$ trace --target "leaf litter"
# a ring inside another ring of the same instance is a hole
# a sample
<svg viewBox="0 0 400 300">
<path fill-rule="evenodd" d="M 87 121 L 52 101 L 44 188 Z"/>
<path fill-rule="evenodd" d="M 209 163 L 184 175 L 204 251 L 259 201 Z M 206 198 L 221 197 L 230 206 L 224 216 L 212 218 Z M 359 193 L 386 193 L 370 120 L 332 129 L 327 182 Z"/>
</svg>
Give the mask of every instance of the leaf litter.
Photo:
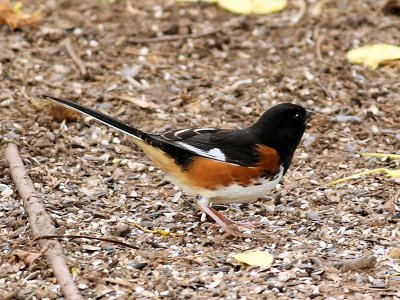
<svg viewBox="0 0 400 300">
<path fill-rule="evenodd" d="M 60 238 L 77 284 L 86 298 L 121 299 L 167 298 L 182 299 L 197 296 L 204 299 L 327 298 L 370 299 L 399 297 L 399 262 L 394 249 L 400 248 L 399 227 L 399 182 L 380 175 L 366 176 L 329 189 L 325 184 L 343 176 L 377 168 L 399 169 L 398 160 L 375 157 L 356 159 L 363 152 L 396 153 L 400 141 L 398 64 L 388 63 L 374 70 L 348 63 L 345 58 L 347 50 L 381 41 L 396 45 L 398 33 L 398 16 L 380 14 L 380 1 L 348 1 L 346 7 L 335 1 L 306 2 L 301 17 L 298 6 L 291 4 L 276 14 L 243 16 L 232 14 L 215 5 L 161 1 L 117 1 L 113 4 L 90 0 L 65 2 L 24 3 L 24 11 L 40 10 L 46 13 L 36 27 L 26 26 L 13 31 L 6 25 L 2 27 L 0 54 L 0 100 L 9 102 L 1 106 L 0 143 L 2 147 L 9 141 L 18 143 L 29 173 L 38 191 L 45 197 L 46 207 L 57 227 L 59 236 L 85 235 L 90 238 Z M 278 189 L 253 203 L 242 205 L 221 205 L 216 207 L 235 220 L 261 220 L 265 225 L 253 230 L 250 237 L 243 239 L 223 237 L 217 226 L 197 212 L 192 197 L 182 194 L 174 200 L 179 190 L 164 181 L 163 176 L 142 153 L 136 151 L 129 139 L 110 129 L 84 118 L 61 123 L 45 110 L 32 105 L 32 99 L 40 93 L 53 93 L 101 110 L 147 131 L 204 126 L 234 128 L 246 127 L 269 107 L 279 102 L 297 102 L 317 112 L 307 131 L 306 144 L 301 144 L 287 173 Z M 42 261 L 30 272 L 24 262 L 9 258 L 14 248 L 39 253 L 37 242 L 33 242 L 29 224 L 9 176 L 8 167 L 0 157 L 0 182 L 5 193 L 0 206 L 0 295 L 12 295 L 8 298 L 61 298 L 60 288 L 50 270 Z M 249 249 L 263 249 L 274 257 L 273 265 L 266 269 L 238 264 L 232 257 Z M 373 255 L 377 263 L 366 268 L 346 269 L 334 264 Z M 90 77 L 84 77 L 63 44 L 68 37 Z M 132 37 L 156 38 L 170 35 L 175 39 L 148 43 L 130 43 Z M 123 101 L 120 97 L 128 96 L 158 105 L 153 109 Z M 358 118 L 358 122 L 336 120 L 337 115 Z M 192 40 L 191 34 L 208 32 L 215 28 L 219 30 Z M 159 228 L 173 234 L 165 236 L 155 231 Z M 134 227 L 135 222 L 150 232 Z"/>
</svg>

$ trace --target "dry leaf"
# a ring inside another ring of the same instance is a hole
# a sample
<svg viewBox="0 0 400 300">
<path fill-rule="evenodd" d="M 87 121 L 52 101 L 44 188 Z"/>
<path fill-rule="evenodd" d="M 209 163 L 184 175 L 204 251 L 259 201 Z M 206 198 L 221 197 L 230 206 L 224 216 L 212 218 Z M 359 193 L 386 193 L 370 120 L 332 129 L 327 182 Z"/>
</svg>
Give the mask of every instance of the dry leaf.
<svg viewBox="0 0 400 300">
<path fill-rule="evenodd" d="M 72 110 L 62 106 L 58 105 L 52 103 L 52 104 L 49 105 L 49 113 L 53 118 L 56 121 L 61 123 L 61 122 L 65 120 L 67 122 L 74 122 L 80 119 L 80 114 L 75 111 Z"/>
<path fill-rule="evenodd" d="M 41 15 L 39 11 L 31 12 L 33 13 L 28 13 L 23 11 L 23 6 L 22 2 L 18 1 L 13 5 L 8 1 L 3 1 L 0 5 L 0 24 L 6 24 L 12 29 L 16 29 L 24 26 L 31 25 L 37 22 L 41 19 Z"/>
<path fill-rule="evenodd" d="M 272 265 L 273 261 L 273 256 L 267 252 L 266 251 L 254 250 L 250 250 L 242 253 L 236 254 L 234 257 L 234 259 L 242 263 L 244 263 L 251 266 L 256 266 L 264 268 L 268 268 Z"/>
<path fill-rule="evenodd" d="M 57 104 L 51 103 L 49 101 L 37 100 L 35 98 L 31 98 L 33 99 L 30 99 L 30 103 L 38 110 L 47 110 L 49 115 L 57 122 L 61 123 L 65 120 L 67 122 L 74 122 L 80 119 L 81 115 L 77 112 Z"/>
<path fill-rule="evenodd" d="M 18 258 L 24 262 L 27 267 L 28 265 L 28 269 L 31 270 L 37 265 L 36 260 L 41 257 L 42 253 L 33 252 L 17 249 L 15 251 L 14 249 L 14 254 L 19 257 Z"/>
<path fill-rule="evenodd" d="M 370 68 L 375 69 L 381 64 L 392 60 L 396 60 L 400 59 L 400 47 L 392 45 L 384 44 L 376 44 L 362 47 L 351 50 L 347 52 L 346 57 L 350 62 L 363 65 Z"/>
</svg>

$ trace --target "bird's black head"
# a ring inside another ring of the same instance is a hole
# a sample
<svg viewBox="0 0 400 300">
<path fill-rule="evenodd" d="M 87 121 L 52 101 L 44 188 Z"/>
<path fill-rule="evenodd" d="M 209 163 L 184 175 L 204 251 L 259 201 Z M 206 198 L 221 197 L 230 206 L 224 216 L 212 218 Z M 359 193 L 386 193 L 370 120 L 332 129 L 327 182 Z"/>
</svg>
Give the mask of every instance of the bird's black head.
<svg viewBox="0 0 400 300">
<path fill-rule="evenodd" d="M 285 173 L 291 162 L 294 153 L 304 133 L 307 124 L 310 119 L 310 112 L 305 109 L 301 106 L 289 103 L 281 103 L 271 108 L 264 113 L 256 123 L 249 128 L 262 142 L 264 144 L 277 150 L 284 164 Z"/>
</svg>

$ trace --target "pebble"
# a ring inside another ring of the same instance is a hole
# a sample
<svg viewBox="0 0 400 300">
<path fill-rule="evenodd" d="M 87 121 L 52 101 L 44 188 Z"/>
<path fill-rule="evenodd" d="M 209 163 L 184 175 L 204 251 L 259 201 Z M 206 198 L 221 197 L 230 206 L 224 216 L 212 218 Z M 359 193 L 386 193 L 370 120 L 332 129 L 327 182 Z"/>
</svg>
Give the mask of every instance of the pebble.
<svg viewBox="0 0 400 300">
<path fill-rule="evenodd" d="M 79 285 L 78 283 L 78 289 L 83 290 L 83 289 L 87 289 L 88 287 L 88 285 L 84 283 L 80 283 Z"/>
<path fill-rule="evenodd" d="M 78 27 L 79 28 L 76 28 L 73 30 L 73 34 L 77 36 L 81 35 L 83 33 L 82 29 Z"/>
</svg>

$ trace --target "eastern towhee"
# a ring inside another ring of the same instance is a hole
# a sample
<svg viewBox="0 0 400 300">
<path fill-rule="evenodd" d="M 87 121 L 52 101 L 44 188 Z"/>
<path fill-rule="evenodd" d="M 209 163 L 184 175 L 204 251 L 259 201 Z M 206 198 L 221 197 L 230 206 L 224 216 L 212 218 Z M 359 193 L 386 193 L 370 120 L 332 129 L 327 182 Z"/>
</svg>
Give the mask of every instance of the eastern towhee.
<svg viewBox="0 0 400 300">
<path fill-rule="evenodd" d="M 42 95 L 42 98 L 51 100 L 89 116 L 134 138 L 134 142 L 153 160 L 156 165 L 166 173 L 168 179 L 191 195 L 198 195 L 197 203 L 201 210 L 210 216 L 227 232 L 235 234 L 239 232 L 237 225 L 250 226 L 255 224 L 244 222 L 236 222 L 227 218 L 219 212 L 212 208 L 211 204 L 247 203 L 260 197 L 277 185 L 290 166 L 295 151 L 305 130 L 306 125 L 310 118 L 311 112 L 298 105 L 287 103 L 281 103 L 269 109 L 250 127 L 242 129 L 222 129 L 214 128 L 186 129 L 167 131 L 161 134 L 154 134 L 141 131 L 103 113 L 70 101 L 49 95 Z"/>
</svg>

